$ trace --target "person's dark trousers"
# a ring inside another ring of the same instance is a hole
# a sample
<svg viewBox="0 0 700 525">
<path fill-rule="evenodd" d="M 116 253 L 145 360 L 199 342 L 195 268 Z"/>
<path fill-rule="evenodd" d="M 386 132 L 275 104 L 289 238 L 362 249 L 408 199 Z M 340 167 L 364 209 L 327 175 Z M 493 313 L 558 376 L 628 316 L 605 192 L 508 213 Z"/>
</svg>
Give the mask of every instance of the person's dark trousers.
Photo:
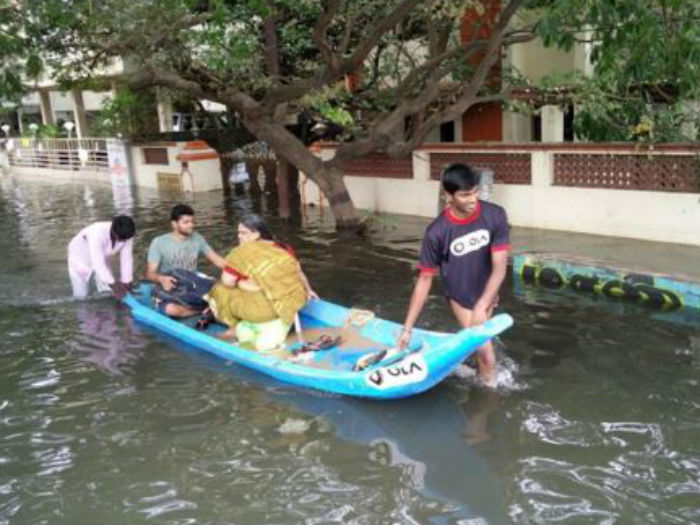
<svg viewBox="0 0 700 525">
<path fill-rule="evenodd" d="M 164 311 L 166 305 L 170 303 L 176 303 L 195 310 L 203 310 L 208 306 L 203 296 L 208 293 L 216 282 L 216 280 L 212 278 L 199 273 L 181 269 L 175 269 L 162 274 L 173 277 L 176 281 L 175 287 L 168 291 L 164 290 L 160 284 L 156 284 L 152 289 L 152 293 L 159 310 Z"/>
</svg>

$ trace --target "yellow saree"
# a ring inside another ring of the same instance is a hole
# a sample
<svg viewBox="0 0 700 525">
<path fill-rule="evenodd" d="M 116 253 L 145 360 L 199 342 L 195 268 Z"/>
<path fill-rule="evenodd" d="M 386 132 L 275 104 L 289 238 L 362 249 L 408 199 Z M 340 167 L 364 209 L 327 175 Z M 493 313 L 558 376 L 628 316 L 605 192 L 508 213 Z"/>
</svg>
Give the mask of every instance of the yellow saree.
<svg viewBox="0 0 700 525">
<path fill-rule="evenodd" d="M 225 286 L 218 282 L 211 291 L 209 303 L 217 319 L 232 327 L 242 320 L 257 322 L 266 322 L 278 318 L 291 326 L 295 315 L 306 303 L 306 291 L 300 273 L 297 260 L 285 250 L 273 242 L 259 240 L 244 243 L 232 249 L 224 259 L 235 270 L 258 283 L 260 290 L 254 292 Z"/>
</svg>

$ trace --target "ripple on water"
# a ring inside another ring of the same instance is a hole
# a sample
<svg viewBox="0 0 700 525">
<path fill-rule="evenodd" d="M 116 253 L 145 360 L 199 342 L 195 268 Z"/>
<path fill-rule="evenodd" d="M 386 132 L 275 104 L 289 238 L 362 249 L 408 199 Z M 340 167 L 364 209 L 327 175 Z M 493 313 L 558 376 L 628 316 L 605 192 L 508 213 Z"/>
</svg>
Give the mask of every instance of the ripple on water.
<svg viewBox="0 0 700 525">
<path fill-rule="evenodd" d="M 660 425 L 656 423 L 628 422 L 601 422 L 601 431 L 621 447 L 631 447 L 643 454 L 649 455 L 653 455 L 662 451 L 664 447 L 664 437 Z"/>
<path fill-rule="evenodd" d="M 33 456 L 38 464 L 38 469 L 37 476 L 50 476 L 59 473 L 72 467 L 74 463 L 74 453 L 69 446 L 61 446 L 42 449 L 38 449 L 33 452 Z"/>
<path fill-rule="evenodd" d="M 167 516 L 169 524 L 174 519 L 180 520 L 184 519 L 188 521 L 195 518 L 187 518 L 187 511 L 192 511 L 198 508 L 196 503 L 178 496 L 178 491 L 173 483 L 164 481 L 134 483 L 127 487 L 126 492 L 127 496 L 123 501 L 123 506 L 128 513 L 137 513 L 143 516 L 148 520 Z M 180 517 L 176 515 L 185 513 L 184 517 Z"/>
<path fill-rule="evenodd" d="M 667 484 L 660 480 L 672 474 L 670 465 L 652 460 L 645 466 L 640 466 L 638 457 L 620 456 L 604 466 L 583 466 L 547 458 L 530 458 L 521 461 L 521 470 L 516 479 L 519 494 L 516 502 L 510 508 L 510 515 L 514 522 L 529 523 L 670 523 L 684 523 L 683 515 L 698 517 L 697 499 L 698 495 L 698 483 L 689 479 L 680 489 L 675 483 Z"/>
<path fill-rule="evenodd" d="M 0 252 L 0 345 L 4 380 L 0 403 L 1 454 L 0 523 L 110 522 L 291 524 L 304 523 L 410 524 L 449 523 L 480 525 L 510 521 L 517 523 L 699 523 L 700 403 L 697 394 L 700 348 L 697 330 L 660 322 L 637 310 L 611 313 L 595 301 L 553 291 L 503 289 L 503 308 L 517 319 L 514 328 L 503 335 L 496 393 L 480 388 L 473 381 L 454 378 L 439 393 L 441 410 L 393 429 L 410 400 L 380 407 L 286 387 L 201 355 L 139 327 L 109 299 L 74 302 L 65 273 L 65 245 L 82 225 L 115 213 L 111 190 L 81 185 L 31 185 L 0 176 Z M 315 288 L 331 300 L 373 309 L 380 316 L 400 321 L 413 285 L 412 263 L 416 258 L 425 223 L 406 218 L 363 239 L 345 239 L 311 211 L 300 228 L 279 220 L 265 202 L 224 199 L 213 193 L 198 195 L 195 204 L 203 233 L 215 249 L 224 251 L 232 244 L 233 224 L 243 211 L 261 211 L 284 241 L 293 243 Z M 166 228 L 173 199 L 140 191 L 132 211 L 139 227 L 135 250 L 140 273 L 149 240 Z M 445 302 L 433 298 L 424 310 L 420 322 L 439 331 L 456 329 Z M 426 448 L 448 457 L 439 471 L 419 456 Z M 489 486 L 493 476 L 492 499 L 477 500 L 464 486 Z"/>
<path fill-rule="evenodd" d="M 658 424 L 634 422 L 603 422 L 597 428 L 564 418 L 549 406 L 529 404 L 528 416 L 523 423 L 523 430 L 537 437 L 540 442 L 552 445 L 578 447 L 582 449 L 593 447 L 610 452 L 618 451 L 604 464 L 586 464 L 588 456 L 582 453 L 577 464 L 552 457 L 535 456 L 520 460 L 520 470 L 515 477 L 517 488 L 516 502 L 510 506 L 510 515 L 513 522 L 532 523 L 686 523 L 688 517 L 700 518 L 700 509 L 697 504 L 700 493 L 700 458 L 690 457 L 681 458 L 679 453 L 668 449 L 662 430 Z"/>
<path fill-rule="evenodd" d="M 595 426 L 578 421 L 570 420 L 563 417 L 555 408 L 548 404 L 532 402 L 524 402 L 524 418 L 521 423 L 522 430 L 537 437 L 539 441 L 554 445 L 570 445 L 582 447 L 594 446 L 600 442 L 600 435 Z"/>
<path fill-rule="evenodd" d="M 25 390 L 35 390 L 42 389 L 54 386 L 59 383 L 61 376 L 60 372 L 55 368 L 52 367 L 45 371 L 39 370 L 34 370 L 22 376 L 21 387 Z"/>
</svg>

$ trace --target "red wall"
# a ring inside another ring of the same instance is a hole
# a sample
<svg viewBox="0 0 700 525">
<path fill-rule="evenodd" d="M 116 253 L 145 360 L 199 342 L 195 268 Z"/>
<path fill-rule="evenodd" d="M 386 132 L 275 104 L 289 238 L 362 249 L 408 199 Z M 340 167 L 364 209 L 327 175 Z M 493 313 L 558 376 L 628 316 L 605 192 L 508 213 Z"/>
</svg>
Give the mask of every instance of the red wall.
<svg viewBox="0 0 700 525">
<path fill-rule="evenodd" d="M 462 142 L 485 141 L 502 141 L 503 134 L 502 125 L 502 109 L 500 103 L 488 103 L 471 107 L 462 117 Z M 460 38 L 462 42 L 467 42 L 475 37 L 482 38 L 488 38 L 492 27 L 498 19 L 501 9 L 501 0 L 494 0 L 486 6 L 486 11 L 481 15 L 473 9 L 467 10 L 462 19 L 460 30 Z M 500 89 L 501 81 L 500 75 L 501 69 L 499 60 L 493 67 L 486 82 L 495 87 Z M 473 66 L 477 66 L 482 57 L 480 53 L 474 53 L 467 59 Z"/>
</svg>

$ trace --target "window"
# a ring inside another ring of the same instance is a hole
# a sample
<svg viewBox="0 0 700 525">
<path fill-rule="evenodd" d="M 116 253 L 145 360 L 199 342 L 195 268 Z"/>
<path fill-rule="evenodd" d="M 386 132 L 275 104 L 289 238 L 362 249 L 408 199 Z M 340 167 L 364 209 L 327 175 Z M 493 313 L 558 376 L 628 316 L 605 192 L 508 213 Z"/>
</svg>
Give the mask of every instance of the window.
<svg viewBox="0 0 700 525">
<path fill-rule="evenodd" d="M 566 142 L 573 142 L 575 138 L 574 123 L 574 109 L 573 104 L 568 104 L 564 116 L 564 135 L 563 140 Z"/>
<path fill-rule="evenodd" d="M 531 134 L 533 142 L 542 142 L 542 120 L 539 112 L 532 115 L 531 124 Z"/>
<path fill-rule="evenodd" d="M 169 164 L 168 153 L 167 148 L 163 147 L 143 147 L 143 154 L 144 164 L 167 165 Z"/>
<path fill-rule="evenodd" d="M 455 121 L 449 121 L 441 124 L 440 127 L 440 142 L 455 142 Z"/>
</svg>

